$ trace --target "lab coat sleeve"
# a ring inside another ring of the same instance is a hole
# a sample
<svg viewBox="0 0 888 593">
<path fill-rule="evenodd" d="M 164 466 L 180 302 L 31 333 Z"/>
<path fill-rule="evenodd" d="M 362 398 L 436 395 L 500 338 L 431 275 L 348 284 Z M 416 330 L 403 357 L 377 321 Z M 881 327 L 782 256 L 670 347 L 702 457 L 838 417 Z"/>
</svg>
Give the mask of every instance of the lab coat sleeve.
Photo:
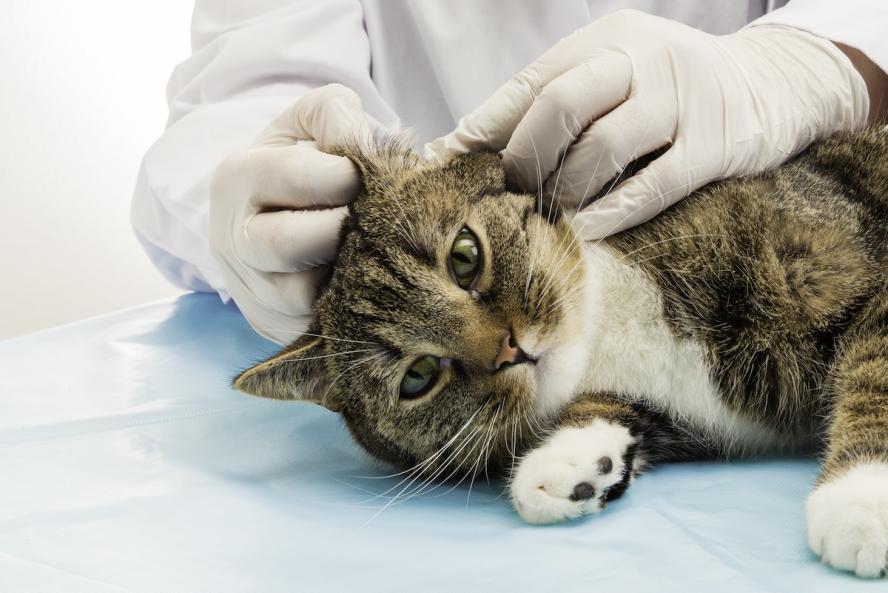
<svg viewBox="0 0 888 593">
<path fill-rule="evenodd" d="M 888 73 L 888 0 L 791 0 L 786 6 L 769 13 L 754 21 L 750 26 L 765 24 L 780 24 L 807 31 L 821 37 L 853 47 L 859 50 L 884 71 Z"/>
<path fill-rule="evenodd" d="M 368 113 L 383 125 L 397 126 L 397 118 L 385 104 L 370 76 L 370 45 L 364 27 L 362 7 L 358 0 L 263 0 L 249 3 L 238 0 L 197 0 L 192 21 L 192 56 L 176 67 L 166 88 L 170 114 L 164 134 L 148 149 L 141 166 L 132 203 L 131 218 L 135 233 L 148 255 L 165 277 L 181 288 L 203 291 L 217 291 L 227 299 L 218 268 L 210 253 L 208 241 L 209 182 L 216 165 L 227 155 L 247 147 L 266 124 L 308 90 L 336 81 L 357 91 Z"/>
</svg>

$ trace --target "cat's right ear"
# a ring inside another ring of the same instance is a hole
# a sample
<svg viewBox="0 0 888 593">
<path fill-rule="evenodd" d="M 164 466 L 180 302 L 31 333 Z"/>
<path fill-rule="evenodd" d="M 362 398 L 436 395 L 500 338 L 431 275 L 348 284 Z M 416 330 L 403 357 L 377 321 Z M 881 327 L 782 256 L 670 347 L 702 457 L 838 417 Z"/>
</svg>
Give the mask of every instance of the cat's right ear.
<svg viewBox="0 0 888 593">
<path fill-rule="evenodd" d="M 282 400 L 309 401 L 320 404 L 334 412 L 341 412 L 341 406 L 331 394 L 324 360 L 328 354 L 324 348 L 324 339 L 316 336 L 304 335 L 276 355 L 241 373 L 234 381 L 234 387 L 242 392 L 261 397 Z"/>
</svg>

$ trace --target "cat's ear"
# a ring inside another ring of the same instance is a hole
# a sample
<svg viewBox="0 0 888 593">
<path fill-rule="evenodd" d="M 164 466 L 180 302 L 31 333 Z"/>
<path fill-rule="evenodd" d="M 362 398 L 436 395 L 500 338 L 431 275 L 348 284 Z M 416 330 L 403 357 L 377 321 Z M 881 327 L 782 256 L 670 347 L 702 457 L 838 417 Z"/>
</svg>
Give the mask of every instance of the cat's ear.
<svg viewBox="0 0 888 593">
<path fill-rule="evenodd" d="M 326 367 L 323 363 L 327 353 L 323 347 L 324 339 L 314 336 L 304 335 L 276 355 L 241 373 L 234 381 L 234 388 L 251 395 L 280 400 L 310 401 L 321 405 L 335 412 L 341 411 L 341 407 L 330 392 Z"/>
<path fill-rule="evenodd" d="M 378 133 L 371 139 L 355 140 L 335 148 L 332 152 L 350 159 L 358 168 L 364 187 L 368 194 L 383 193 L 417 171 L 423 165 L 423 161 L 411 147 L 406 136 Z"/>
</svg>

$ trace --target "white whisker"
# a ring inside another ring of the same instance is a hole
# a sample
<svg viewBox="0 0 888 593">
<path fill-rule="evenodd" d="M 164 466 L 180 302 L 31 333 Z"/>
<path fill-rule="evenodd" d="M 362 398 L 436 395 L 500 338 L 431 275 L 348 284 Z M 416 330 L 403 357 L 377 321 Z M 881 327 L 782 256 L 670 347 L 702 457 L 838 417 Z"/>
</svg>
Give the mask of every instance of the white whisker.
<svg viewBox="0 0 888 593">
<path fill-rule="evenodd" d="M 475 478 L 480 470 L 482 464 L 487 461 L 482 458 L 487 449 L 488 443 L 493 435 L 493 430 L 495 427 L 496 418 L 502 408 L 502 404 L 501 403 L 495 414 L 494 419 L 490 422 L 485 442 L 481 449 L 477 458 L 473 464 L 472 469 L 472 476 L 469 487 L 466 500 L 466 509 L 468 507 Z"/>
<path fill-rule="evenodd" d="M 363 479 L 387 479 L 397 477 L 411 472 L 433 461 L 449 447 L 469 425 L 482 410 L 485 405 L 481 405 L 469 418 L 455 434 L 440 448 L 432 455 L 421 462 L 408 469 L 396 473 L 383 476 L 354 476 Z"/>
<path fill-rule="evenodd" d="M 271 363 L 274 367 L 274 365 L 289 363 L 298 363 L 309 360 L 313 360 L 329 358 L 348 355 L 351 354 L 363 352 L 368 352 L 376 350 L 375 348 L 373 349 L 364 349 L 348 351 L 330 354 L 307 357 L 289 360 L 278 360 Z"/>
<path fill-rule="evenodd" d="M 555 266 L 551 267 L 551 276 L 553 279 L 560 269 L 566 257 L 572 254 L 582 241 L 577 231 L 576 236 L 580 240 L 562 253 Z M 642 136 L 631 153 L 633 160 L 638 158 L 637 154 L 641 146 L 645 140 L 650 129 L 650 124 L 647 125 Z M 619 179 L 621 173 L 617 173 L 602 198 L 606 197 L 614 187 Z M 598 168 L 597 163 L 595 169 L 591 175 L 586 190 L 588 192 Z M 580 201 L 575 215 L 579 213 L 581 207 L 586 198 L 585 193 L 583 197 Z M 604 150 L 599 154 L 599 164 Z M 541 293 L 539 300 L 541 301 L 543 297 Z M 583 223 L 583 229 L 588 221 Z M 572 267 L 570 273 L 574 272 Z"/>
<path fill-rule="evenodd" d="M 332 337 L 324 335 L 305 332 L 301 332 L 293 330 L 274 330 L 278 333 L 285 333 L 303 336 L 316 337 L 333 341 L 339 341 L 379 346 L 378 343 L 366 341 Z"/>
<path fill-rule="evenodd" d="M 693 238 L 716 237 L 723 237 L 726 235 L 716 234 L 689 234 L 691 235 L 674 236 L 647 244 L 626 253 L 619 255 L 624 259 L 635 253 L 662 243 L 676 240 Z M 631 262 L 634 264 L 639 262 Z M 646 260 L 638 260 L 641 261 L 648 261 Z"/>
<path fill-rule="evenodd" d="M 542 199 L 543 191 L 541 165 L 538 152 L 535 145 L 532 134 L 528 131 L 528 135 L 534 152 L 537 170 L 537 183 L 538 187 L 537 196 L 537 203 L 540 211 L 542 208 Z M 534 250 L 530 248 L 530 238 L 528 235 L 528 245 L 531 259 L 528 268 L 528 275 L 525 286 L 523 308 L 527 306 L 528 290 L 530 283 L 534 261 Z M 540 223 L 540 218 L 538 215 L 536 223 L 535 237 L 539 235 Z"/>
<path fill-rule="evenodd" d="M 335 377 L 328 387 L 321 401 L 326 401 L 335 383 L 345 374 L 352 369 L 360 364 L 370 361 L 387 354 L 383 352 L 379 352 L 372 355 L 361 359 L 349 366 Z"/>
</svg>

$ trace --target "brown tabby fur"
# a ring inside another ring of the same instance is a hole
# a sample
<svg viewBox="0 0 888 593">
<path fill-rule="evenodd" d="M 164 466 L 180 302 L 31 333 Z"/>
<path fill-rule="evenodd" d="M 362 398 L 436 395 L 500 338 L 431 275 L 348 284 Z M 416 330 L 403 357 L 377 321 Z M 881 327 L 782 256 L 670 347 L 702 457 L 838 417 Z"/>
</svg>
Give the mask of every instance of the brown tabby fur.
<svg viewBox="0 0 888 593">
<path fill-rule="evenodd" d="M 310 399 L 342 413 L 354 437 L 375 456 L 438 480 L 507 468 L 519 452 L 535 445 L 544 433 L 562 425 L 585 425 L 598 416 L 627 425 L 639 439 L 637 452 L 646 462 L 727 455 L 716 441 L 662 412 L 609 393 L 576 396 L 554 419 L 535 418 L 530 411 L 533 397 L 521 383 L 488 368 L 505 331 L 533 326 L 552 327 L 567 317 L 573 286 L 582 281 L 577 244 L 568 220 L 539 209 L 533 197 L 507 192 L 499 159 L 489 154 L 464 155 L 441 166 L 427 166 L 396 142 L 379 147 L 343 149 L 362 169 L 365 187 L 342 232 L 339 255 L 317 301 L 313 328 L 279 355 L 241 374 L 234 385 L 245 392 L 282 399 Z M 608 239 L 605 243 L 654 282 L 662 294 L 663 314 L 674 334 L 701 341 L 723 399 L 732 410 L 783 435 L 787 446 L 824 445 L 823 481 L 831 479 L 862 460 L 888 460 L 888 134 L 872 131 L 833 136 L 772 173 L 709 185 L 644 225 Z M 465 224 L 473 225 L 488 258 L 476 299 L 455 285 L 446 272 L 447 255 L 455 233 Z M 426 353 L 455 358 L 441 384 L 424 402 L 398 401 L 398 384 L 411 359 Z M 547 274 L 566 252 L 565 274 Z"/>
</svg>

